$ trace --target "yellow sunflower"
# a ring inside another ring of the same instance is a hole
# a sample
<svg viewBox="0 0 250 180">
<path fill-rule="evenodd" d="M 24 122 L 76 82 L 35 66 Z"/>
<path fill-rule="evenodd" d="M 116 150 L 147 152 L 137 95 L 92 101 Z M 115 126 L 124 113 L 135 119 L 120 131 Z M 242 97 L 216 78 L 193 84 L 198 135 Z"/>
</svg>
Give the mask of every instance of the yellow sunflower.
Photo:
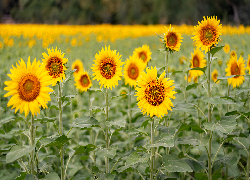
<svg viewBox="0 0 250 180">
<path fill-rule="evenodd" d="M 217 81 L 217 77 L 218 77 L 218 71 L 215 68 L 214 71 L 213 71 L 211 76 L 212 76 L 212 79 L 214 82 L 219 83 L 219 81 Z M 217 82 L 216 82 L 217 81 Z"/>
<path fill-rule="evenodd" d="M 57 46 L 55 50 L 54 50 L 52 46 L 52 49 L 47 48 L 48 52 L 48 56 L 45 52 L 43 53 L 42 54 L 44 59 L 42 59 L 45 66 L 45 68 L 48 72 L 48 73 L 52 78 L 52 85 L 55 86 L 57 82 L 63 80 L 61 79 L 65 79 L 65 75 L 64 71 L 66 70 L 65 63 L 67 63 L 68 59 L 64 58 L 64 53 L 61 53 L 61 50 L 57 50 Z"/>
<path fill-rule="evenodd" d="M 183 38 L 172 26 L 171 28 L 171 23 L 169 28 L 168 28 L 164 26 L 167 32 L 165 33 L 164 34 L 164 39 L 163 43 L 165 44 L 167 50 L 172 51 L 179 51 L 180 49 L 181 43 Z"/>
<path fill-rule="evenodd" d="M 200 48 L 196 48 L 194 51 L 194 53 L 191 53 L 192 57 L 192 60 L 190 61 L 191 63 L 191 68 L 195 68 L 197 67 L 202 68 L 206 66 L 206 60 L 204 58 L 204 54 L 202 53 L 203 52 L 198 49 Z M 199 70 L 190 70 L 190 73 L 192 77 L 201 76 L 203 73 L 203 71 Z"/>
<path fill-rule="evenodd" d="M 40 106 L 47 109 L 47 102 L 51 100 L 49 92 L 54 91 L 47 86 L 51 85 L 52 81 L 51 77 L 48 75 L 47 71 L 44 71 L 44 65 L 41 64 L 39 60 L 38 63 L 35 58 L 31 65 L 30 58 L 28 58 L 27 67 L 23 60 L 19 61 L 19 64 L 16 64 L 17 67 L 11 66 L 14 68 L 9 70 L 12 73 L 7 75 L 12 79 L 9 81 L 5 81 L 5 85 L 8 86 L 3 89 L 9 92 L 3 96 L 5 97 L 12 96 L 8 102 L 7 107 L 12 106 L 12 109 L 15 108 L 15 114 L 20 108 L 20 113 L 25 113 L 25 118 L 30 111 L 33 116 L 37 115 L 37 111 L 40 115 Z"/>
<path fill-rule="evenodd" d="M 110 50 L 110 45 L 107 49 L 106 45 L 104 50 L 102 47 L 102 50 L 98 52 L 100 53 L 95 55 L 95 61 L 94 59 L 95 64 L 91 68 L 93 72 L 94 80 L 96 79 L 96 80 L 100 81 L 99 83 L 101 89 L 103 85 L 106 88 L 111 88 L 112 90 L 112 87 L 118 85 L 118 80 L 120 80 L 122 75 L 122 67 L 121 67 L 124 63 L 120 61 L 121 54 L 120 56 L 118 52 L 116 55 L 116 50 Z"/>
<path fill-rule="evenodd" d="M 168 78 L 164 78 L 165 74 L 165 71 L 161 74 L 159 78 L 157 78 L 157 71 L 156 67 L 151 67 L 151 69 L 147 68 L 146 73 L 143 71 L 141 76 L 138 79 L 138 87 L 136 87 L 136 94 L 139 108 L 140 108 L 144 115 L 146 113 L 151 117 L 155 115 L 156 116 L 161 118 L 166 114 L 168 114 L 168 110 L 172 110 L 171 105 L 173 108 L 173 105 L 170 99 L 170 98 L 175 99 L 174 95 L 176 92 L 172 90 L 176 87 L 173 86 L 174 82 L 173 80 L 169 80 Z"/>
<path fill-rule="evenodd" d="M 183 65 L 186 60 L 186 57 L 183 55 L 182 55 L 179 60 L 180 64 Z"/>
<path fill-rule="evenodd" d="M 152 53 L 148 45 L 144 45 L 141 47 L 139 47 L 134 50 L 133 55 L 134 56 L 136 56 L 140 58 L 145 64 L 149 62 L 151 59 L 151 55 Z"/>
<path fill-rule="evenodd" d="M 130 56 L 125 63 L 124 70 L 124 74 L 125 84 L 129 84 L 131 86 L 136 86 L 137 84 L 138 77 L 139 77 L 144 69 L 146 64 L 142 62 L 139 58 L 140 57 L 134 56 Z"/>
<path fill-rule="evenodd" d="M 236 57 L 237 60 L 237 55 L 235 50 L 232 50 L 230 53 L 230 59 L 232 57 Z"/>
<path fill-rule="evenodd" d="M 229 53 L 230 51 L 230 45 L 226 43 L 224 47 L 223 48 L 223 49 L 225 53 Z"/>
<path fill-rule="evenodd" d="M 78 59 L 74 61 L 72 65 L 72 70 L 76 69 L 75 73 L 74 71 L 74 76 L 78 75 L 80 72 L 84 71 L 84 69 L 83 64 L 81 60 Z"/>
<path fill-rule="evenodd" d="M 210 52 L 211 47 L 216 45 L 217 43 L 218 45 L 219 37 L 222 33 L 222 25 L 220 24 L 220 20 L 217 20 L 217 17 L 207 17 L 207 20 L 204 16 L 204 21 L 203 19 L 200 24 L 200 22 L 197 23 L 200 25 L 195 26 L 194 29 L 195 30 L 193 33 L 194 37 L 191 38 L 195 41 L 196 41 L 196 46 L 200 48 L 201 48 L 202 52 L 204 50 L 206 54 L 209 50 Z"/>
<path fill-rule="evenodd" d="M 233 56 L 232 56 L 229 61 L 225 70 L 226 72 L 226 76 L 236 75 L 240 75 L 230 78 L 227 79 L 230 86 L 231 85 L 232 85 L 234 89 L 236 86 L 240 86 L 243 82 L 245 80 L 243 75 L 245 75 L 245 62 L 242 57 L 241 55 L 239 59 L 237 62 L 237 57 Z"/>
<path fill-rule="evenodd" d="M 250 75 L 250 53 L 248 56 L 247 67 L 248 70 Z"/>
<path fill-rule="evenodd" d="M 82 91 L 87 91 L 92 85 L 92 83 L 89 76 L 87 72 L 83 71 L 81 72 L 79 72 L 75 77 L 75 83 L 76 81 L 75 85 L 78 90 L 79 88 L 79 91 L 84 92 Z"/>
</svg>

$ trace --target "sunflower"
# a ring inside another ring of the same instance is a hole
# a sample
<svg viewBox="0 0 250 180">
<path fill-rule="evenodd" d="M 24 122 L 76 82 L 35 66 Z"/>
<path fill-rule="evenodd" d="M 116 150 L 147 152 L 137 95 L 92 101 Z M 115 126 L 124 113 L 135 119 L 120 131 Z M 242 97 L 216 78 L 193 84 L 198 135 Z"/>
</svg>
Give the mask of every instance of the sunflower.
<svg viewBox="0 0 250 180">
<path fill-rule="evenodd" d="M 224 47 L 223 48 L 223 49 L 225 53 L 229 53 L 230 51 L 230 45 L 226 43 Z"/>
<path fill-rule="evenodd" d="M 48 72 L 48 73 L 52 78 L 52 85 L 55 86 L 57 82 L 63 80 L 61 79 L 65 79 L 65 75 L 64 71 L 66 70 L 65 63 L 67 63 L 68 59 L 64 58 L 64 53 L 61 53 L 61 50 L 57 50 L 57 46 L 55 50 L 54 51 L 53 46 L 51 50 L 48 47 L 48 56 L 45 52 L 43 53 L 42 54 L 44 59 L 41 60 L 43 60 L 43 64 L 45 64 L 45 68 Z"/>
<path fill-rule="evenodd" d="M 138 82 L 138 87 L 136 87 L 136 94 L 139 108 L 140 108 L 144 115 L 146 113 L 151 117 L 155 115 L 156 116 L 161 118 L 166 114 L 168 114 L 168 110 L 172 110 L 171 105 L 173 108 L 173 105 L 170 99 L 170 98 L 175 99 L 174 95 L 176 92 L 172 90 L 176 87 L 172 86 L 175 82 L 172 80 L 167 79 L 169 78 L 164 78 L 165 74 L 165 71 L 161 74 L 159 78 L 157 78 L 157 71 L 156 67 L 151 67 L 151 69 L 147 68 L 146 73 L 143 71 L 141 76 L 139 77 Z"/>
<path fill-rule="evenodd" d="M 144 45 L 141 47 L 139 47 L 134 50 L 133 55 L 134 56 L 136 56 L 140 58 L 145 64 L 149 62 L 151 59 L 151 55 L 152 53 L 148 45 Z"/>
<path fill-rule="evenodd" d="M 40 106 L 47 109 L 47 102 L 51 100 L 49 92 L 54 91 L 47 86 L 51 85 L 52 81 L 51 77 L 48 75 L 47 71 L 44 71 L 44 65 L 41 64 L 39 60 L 38 63 L 35 58 L 31 65 L 30 58 L 28 58 L 27 67 L 23 60 L 19 61 L 19 65 L 16 64 L 17 67 L 11 66 L 14 68 L 9 70 L 12 73 L 7 75 L 12 79 L 9 81 L 5 81 L 5 85 L 8 86 L 3 89 L 9 92 L 3 96 L 5 97 L 12 96 L 8 102 L 7 107 L 12 106 L 12 109 L 15 108 L 15 114 L 20 108 L 20 113 L 25 112 L 25 117 L 31 112 L 33 116 L 37 115 L 37 111 L 40 115 Z"/>
<path fill-rule="evenodd" d="M 232 57 L 236 57 L 237 60 L 237 55 L 235 50 L 232 50 L 230 53 L 230 59 Z"/>
<path fill-rule="evenodd" d="M 84 92 L 82 91 L 87 91 L 92 85 L 92 83 L 89 76 L 87 72 L 83 71 L 81 72 L 79 72 L 75 77 L 75 83 L 76 81 L 75 85 L 78 90 L 79 88 L 79 91 Z"/>
<path fill-rule="evenodd" d="M 243 82 L 245 80 L 243 75 L 245 75 L 245 62 L 242 57 L 241 55 L 239 59 L 237 62 L 237 57 L 233 56 L 232 56 L 229 61 L 225 70 L 226 72 L 226 76 L 237 75 L 235 76 L 227 79 L 230 86 L 230 83 L 233 87 L 234 89 L 236 86 L 240 86 Z"/>
<path fill-rule="evenodd" d="M 215 68 L 214 71 L 212 72 L 212 79 L 214 82 L 219 83 L 219 81 L 217 81 L 217 77 L 218 77 L 218 71 Z M 216 81 L 217 81 L 217 82 Z"/>
<path fill-rule="evenodd" d="M 191 68 L 198 68 L 196 67 L 202 68 L 206 66 L 206 60 L 204 58 L 204 54 L 198 49 L 200 48 L 196 48 L 194 51 L 194 53 L 191 53 L 192 57 L 192 60 L 190 61 L 191 63 Z M 190 73 L 192 77 L 194 77 L 199 76 L 203 74 L 203 71 L 199 70 L 190 70 Z"/>
<path fill-rule="evenodd" d="M 98 52 L 100 53 L 95 55 L 95 61 L 94 59 L 95 64 L 92 65 L 95 66 L 90 68 L 93 70 L 94 81 L 95 79 L 101 82 L 98 84 L 102 86 L 100 87 L 101 89 L 103 85 L 106 88 L 111 88 L 112 90 L 112 87 L 118 85 L 118 80 L 120 80 L 122 75 L 122 68 L 123 62 L 121 62 L 119 53 L 116 54 L 116 50 L 110 50 L 110 45 L 107 49 L 106 45 L 104 50 L 102 47 L 102 50 Z"/>
<path fill-rule="evenodd" d="M 220 24 L 220 20 L 217 20 L 217 17 L 207 17 L 207 20 L 204 16 L 204 20 L 201 21 L 201 23 L 199 22 L 198 21 L 199 25 L 195 26 L 194 29 L 195 30 L 193 33 L 194 37 L 191 38 L 195 41 L 196 41 L 196 46 L 201 48 L 202 52 L 204 49 L 205 53 L 209 51 L 210 51 L 211 47 L 216 45 L 217 43 L 218 45 L 219 37 L 222 33 L 222 25 Z"/>
<path fill-rule="evenodd" d="M 84 70 L 83 64 L 81 60 L 78 59 L 74 61 L 72 65 L 72 70 L 76 69 L 75 73 L 74 71 L 74 76 L 75 76 Z"/>
<path fill-rule="evenodd" d="M 248 70 L 250 75 L 250 53 L 248 56 L 247 67 Z"/>
<path fill-rule="evenodd" d="M 183 65 L 186 60 L 186 57 L 183 55 L 182 55 L 179 60 L 180 64 Z"/>
<path fill-rule="evenodd" d="M 124 74 L 125 84 L 129 84 L 131 86 L 136 86 L 137 84 L 138 77 L 140 76 L 145 67 L 145 63 L 142 62 L 139 58 L 140 57 L 134 56 L 130 56 L 125 63 L 124 70 Z"/>
<path fill-rule="evenodd" d="M 171 28 L 171 23 L 169 28 L 168 28 L 164 26 L 167 32 L 164 35 L 164 39 L 163 43 L 165 44 L 167 50 L 172 51 L 179 51 L 180 49 L 181 44 L 183 37 L 176 31 L 175 30 L 172 26 Z"/>
</svg>

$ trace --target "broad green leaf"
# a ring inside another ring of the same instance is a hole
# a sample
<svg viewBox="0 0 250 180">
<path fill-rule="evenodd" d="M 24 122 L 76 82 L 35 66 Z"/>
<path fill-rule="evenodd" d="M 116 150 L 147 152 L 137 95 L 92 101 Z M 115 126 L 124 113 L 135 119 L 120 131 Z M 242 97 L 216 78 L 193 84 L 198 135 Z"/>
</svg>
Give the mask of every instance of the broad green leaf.
<svg viewBox="0 0 250 180">
<path fill-rule="evenodd" d="M 191 126 L 185 123 L 184 123 L 180 126 L 179 131 L 179 132 L 184 131 L 190 131 L 191 130 Z"/>
<path fill-rule="evenodd" d="M 183 73 L 183 71 L 175 71 L 171 73 L 170 74 L 170 75 L 174 75 L 178 73 Z"/>
<path fill-rule="evenodd" d="M 27 174 L 25 178 L 25 180 L 36 180 L 36 177 L 34 175 L 28 174 Z"/>
<path fill-rule="evenodd" d="M 207 174 L 206 174 L 202 172 L 198 173 L 195 173 L 195 178 L 198 180 L 203 180 L 207 179 Z"/>
<path fill-rule="evenodd" d="M 196 146 L 202 145 L 201 144 L 200 140 L 196 139 L 192 137 L 185 137 L 183 138 L 179 138 L 177 141 L 178 144 L 182 144 Z"/>
<path fill-rule="evenodd" d="M 68 176 L 71 177 L 75 175 L 75 172 L 76 174 L 79 170 L 83 169 L 83 166 L 81 164 L 77 163 L 77 164 L 72 165 L 68 168 L 70 169 L 68 173 Z"/>
<path fill-rule="evenodd" d="M 225 46 L 221 46 L 217 47 L 213 47 L 210 51 L 210 52 L 212 55 L 213 56 L 223 48 Z"/>
<path fill-rule="evenodd" d="M 5 118 L 0 120 L 0 127 L 4 124 L 9 123 L 7 122 L 15 121 L 15 117 L 13 116 L 9 116 L 11 117 L 7 117 Z"/>
<path fill-rule="evenodd" d="M 60 178 L 56 172 L 51 172 L 48 174 L 42 179 L 40 180 L 60 180 Z"/>
<path fill-rule="evenodd" d="M 153 147 L 161 147 L 159 146 L 168 147 L 173 147 L 174 145 L 174 140 L 172 135 L 166 134 L 162 134 L 158 140 L 157 139 L 155 143 L 150 146 Z"/>
<path fill-rule="evenodd" d="M 86 180 L 86 179 L 82 174 L 78 174 L 72 179 L 75 180 Z"/>
<path fill-rule="evenodd" d="M 118 120 L 110 121 L 106 122 L 105 125 L 110 127 L 116 125 L 114 126 L 125 127 L 126 123 L 126 119 L 124 118 L 119 118 Z"/>
<path fill-rule="evenodd" d="M 51 139 L 53 140 L 49 143 L 45 145 L 47 146 L 45 147 L 51 146 L 55 146 L 59 148 L 63 146 L 65 146 L 63 145 L 71 139 L 71 138 L 66 137 L 68 136 L 63 135 L 61 136 L 57 136 Z"/>
<path fill-rule="evenodd" d="M 164 155 L 163 158 L 163 164 L 160 168 L 161 170 L 165 170 L 169 172 L 193 172 L 193 171 L 189 165 L 184 161 L 178 158 L 176 155 L 168 154 L 169 155 Z"/>
<path fill-rule="evenodd" d="M 52 105 L 51 104 L 50 109 L 54 109 L 59 110 L 59 109 L 56 105 Z"/>
<path fill-rule="evenodd" d="M 200 84 L 197 83 L 193 83 L 193 84 L 186 86 L 186 91 L 191 90 L 189 89 L 195 88 Z"/>
<path fill-rule="evenodd" d="M 35 149 L 35 148 L 34 144 L 33 146 L 29 146 L 23 147 L 25 146 L 21 146 L 15 145 L 17 146 L 13 146 L 10 151 L 6 156 L 6 163 L 10 163 L 22 157 L 23 156 L 28 155 L 31 151 Z"/>
<path fill-rule="evenodd" d="M 216 129 L 216 124 L 212 122 L 204 122 L 203 124 L 204 128 L 208 130 L 213 131 Z"/>
<path fill-rule="evenodd" d="M 27 172 L 21 172 L 20 176 L 16 177 L 15 180 L 24 180 L 27 174 Z"/>
<path fill-rule="evenodd" d="M 89 144 L 85 146 L 79 146 L 79 147 L 75 149 L 75 154 L 74 152 L 75 155 L 80 154 L 87 152 L 87 153 L 94 150 L 96 147 L 96 146 L 92 144 Z"/>
<path fill-rule="evenodd" d="M 43 118 L 36 119 L 35 121 L 38 121 L 42 124 L 50 122 L 52 122 L 56 121 L 56 118 L 43 117 Z"/>
<path fill-rule="evenodd" d="M 207 168 L 204 164 L 204 163 L 199 161 L 195 161 L 191 159 L 184 159 L 185 162 L 191 167 L 193 171 L 197 172 L 203 170 L 203 169 L 207 169 Z"/>
<path fill-rule="evenodd" d="M 205 102 L 212 104 L 236 104 L 232 101 L 219 98 L 205 97 L 201 99 L 204 103 Z"/>
<path fill-rule="evenodd" d="M 195 132 L 201 133 L 206 132 L 204 130 L 197 125 L 191 125 L 191 129 Z"/>
<path fill-rule="evenodd" d="M 112 158 L 116 155 L 117 147 L 110 147 L 108 148 L 100 148 L 96 150 L 96 155 L 104 156 L 105 157 Z"/>
<path fill-rule="evenodd" d="M 184 102 L 179 102 L 181 103 L 177 103 L 172 109 L 173 112 L 182 112 L 193 113 L 197 113 L 197 111 L 193 104 Z"/>
<path fill-rule="evenodd" d="M 233 165 L 238 162 L 238 158 L 235 156 L 230 156 L 228 155 L 223 157 L 220 159 L 216 160 L 214 165 L 219 164 L 223 164 L 225 166 Z"/>
<path fill-rule="evenodd" d="M 99 125 L 98 119 L 97 121 L 94 117 L 89 116 L 85 116 L 83 117 L 77 118 L 74 123 L 75 124 L 71 124 L 71 127 L 88 128 L 94 126 Z"/>
<path fill-rule="evenodd" d="M 198 67 L 192 68 L 187 69 L 190 70 L 199 70 L 204 72 L 204 74 L 207 68 L 207 66 L 206 66 L 202 68 Z"/>
</svg>

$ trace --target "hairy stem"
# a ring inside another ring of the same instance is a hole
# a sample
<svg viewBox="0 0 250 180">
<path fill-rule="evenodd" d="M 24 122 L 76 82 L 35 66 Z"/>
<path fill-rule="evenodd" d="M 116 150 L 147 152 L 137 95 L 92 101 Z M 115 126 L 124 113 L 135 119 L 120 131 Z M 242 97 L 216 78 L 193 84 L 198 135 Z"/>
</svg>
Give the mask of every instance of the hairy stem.
<svg viewBox="0 0 250 180">
<path fill-rule="evenodd" d="M 150 180 L 153 180 L 154 163 L 155 159 L 154 147 L 151 147 L 151 160 L 150 173 Z M 154 144 L 154 116 L 151 120 L 151 146 Z"/>
<path fill-rule="evenodd" d="M 106 123 L 108 120 L 108 106 L 109 108 L 108 99 L 108 90 L 106 87 L 106 99 L 105 97 L 106 101 Z M 109 146 L 109 128 L 110 127 L 106 126 L 106 147 L 108 150 Z M 107 156 L 105 161 L 106 167 L 106 173 L 109 173 L 109 159 Z"/>
<path fill-rule="evenodd" d="M 34 123 L 34 117 L 35 116 L 31 115 L 31 119 L 30 132 L 30 145 L 33 146 L 34 146 L 35 142 L 35 138 Z M 34 150 L 32 150 L 30 154 L 30 162 L 31 174 L 34 175 L 35 175 L 35 169 L 34 171 L 35 167 L 34 152 Z"/>
</svg>

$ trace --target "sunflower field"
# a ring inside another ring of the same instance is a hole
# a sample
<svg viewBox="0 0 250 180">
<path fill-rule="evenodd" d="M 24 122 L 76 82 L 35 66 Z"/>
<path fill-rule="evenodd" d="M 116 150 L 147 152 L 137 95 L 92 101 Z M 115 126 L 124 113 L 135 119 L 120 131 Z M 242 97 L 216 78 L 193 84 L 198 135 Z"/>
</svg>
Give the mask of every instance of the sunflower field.
<svg viewBox="0 0 250 180">
<path fill-rule="evenodd" d="M 250 162 L 250 87 L 249 83 L 250 61 L 250 27 L 241 26 L 235 27 L 224 25 L 215 17 L 204 17 L 196 26 L 184 25 L 85 25 L 81 26 L 59 25 L 40 25 L 30 24 L 22 25 L 0 24 L 0 153 L 0 180 L 32 180 L 41 179 L 45 180 L 126 179 L 150 179 L 213 180 L 240 179 L 249 180 Z"/>
</svg>

